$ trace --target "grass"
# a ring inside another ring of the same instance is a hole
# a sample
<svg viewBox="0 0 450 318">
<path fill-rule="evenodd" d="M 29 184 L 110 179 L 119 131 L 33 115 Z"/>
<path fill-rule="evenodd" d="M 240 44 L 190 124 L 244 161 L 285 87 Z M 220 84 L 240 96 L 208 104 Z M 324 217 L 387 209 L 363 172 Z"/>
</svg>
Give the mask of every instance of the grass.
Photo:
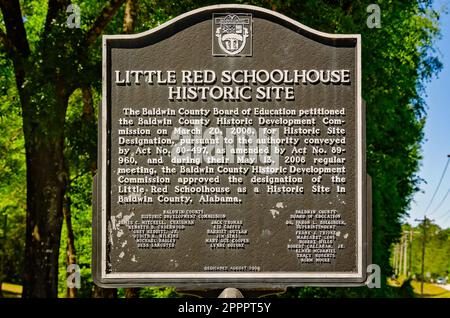
<svg viewBox="0 0 450 318">
<path fill-rule="evenodd" d="M 450 298 L 450 291 L 449 291 L 434 284 L 428 283 L 424 283 L 424 298 Z M 400 288 L 406 278 L 407 277 L 401 277 L 397 279 L 388 278 L 388 285 L 395 287 Z M 421 281 L 415 281 L 410 282 L 416 297 L 420 298 L 422 297 L 421 292 Z"/>
<path fill-rule="evenodd" d="M 449 291 L 438 286 L 430 283 L 424 283 L 424 298 L 450 298 L 450 291 Z M 417 297 L 422 297 L 421 294 L 421 283 L 418 281 L 412 281 L 412 283 L 411 284 Z"/>
<path fill-rule="evenodd" d="M 8 283 L 3 283 L 1 287 L 4 297 L 9 298 L 16 298 L 21 297 L 22 291 L 22 286 Z"/>
</svg>

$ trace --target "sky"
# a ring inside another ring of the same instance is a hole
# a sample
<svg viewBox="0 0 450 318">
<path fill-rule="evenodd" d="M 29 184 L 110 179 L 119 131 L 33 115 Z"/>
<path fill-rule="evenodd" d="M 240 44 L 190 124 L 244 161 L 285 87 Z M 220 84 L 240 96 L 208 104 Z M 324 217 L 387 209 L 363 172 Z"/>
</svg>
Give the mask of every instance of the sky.
<svg viewBox="0 0 450 318">
<path fill-rule="evenodd" d="M 419 176 L 426 181 L 421 183 L 421 191 L 415 194 L 408 217 L 405 221 L 416 225 L 418 222 L 414 219 L 423 219 L 426 212 L 426 216 L 432 219 L 437 224 L 443 228 L 450 228 L 450 162 L 443 176 L 444 170 L 450 158 L 446 156 L 450 154 L 450 13 L 442 15 L 440 20 L 442 37 L 435 43 L 438 50 L 438 55 L 443 64 L 443 68 L 437 77 L 433 78 L 426 88 L 427 95 L 426 100 L 428 107 L 427 116 L 427 120 L 425 128 L 425 138 L 422 148 L 423 158 L 419 174 Z M 434 5 L 437 10 L 446 5 L 448 12 L 450 8 L 450 0 L 436 0 Z M 439 187 L 438 186 L 442 175 L 442 181 Z M 425 211 L 430 204 L 429 210 Z M 433 200 L 433 194 L 436 193 Z"/>
</svg>

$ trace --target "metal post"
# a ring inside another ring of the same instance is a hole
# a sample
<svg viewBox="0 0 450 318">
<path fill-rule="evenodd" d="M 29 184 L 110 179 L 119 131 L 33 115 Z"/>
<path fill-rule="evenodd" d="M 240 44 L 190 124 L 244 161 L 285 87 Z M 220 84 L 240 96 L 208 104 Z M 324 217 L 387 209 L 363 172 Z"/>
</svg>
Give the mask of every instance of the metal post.
<svg viewBox="0 0 450 318">
<path fill-rule="evenodd" d="M 217 297 L 220 298 L 244 298 L 244 297 L 240 290 L 235 288 L 227 288 L 222 291 L 222 293 Z"/>
</svg>

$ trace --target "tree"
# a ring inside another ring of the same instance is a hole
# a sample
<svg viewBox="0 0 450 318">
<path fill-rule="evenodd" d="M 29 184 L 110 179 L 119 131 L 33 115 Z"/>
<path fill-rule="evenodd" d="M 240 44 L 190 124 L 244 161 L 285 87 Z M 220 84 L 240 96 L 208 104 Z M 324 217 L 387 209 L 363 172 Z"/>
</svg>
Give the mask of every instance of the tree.
<svg viewBox="0 0 450 318">
<path fill-rule="evenodd" d="M 68 0 L 49 0 L 45 20 L 39 32 L 39 39 L 30 43 L 24 23 L 27 19 L 18 0 L 1 0 L 0 4 L 5 30 L 0 29 L 0 39 L 4 49 L 13 63 L 15 79 L 22 110 L 23 126 L 26 154 L 27 178 L 27 207 L 26 230 L 25 265 L 23 283 L 23 297 L 57 297 L 58 255 L 63 217 L 63 202 L 68 180 L 68 175 L 64 154 L 64 130 L 68 100 L 73 91 L 82 85 L 88 76 L 89 57 L 86 51 L 94 43 L 121 6 L 123 0 L 109 0 L 89 29 L 85 31 L 67 27 L 66 22 L 67 18 L 66 9 L 69 4 Z M 33 4 L 44 5 L 42 1 Z"/>
<path fill-rule="evenodd" d="M 91 190 L 92 178 L 95 174 L 97 169 L 96 162 L 97 144 L 96 139 L 91 137 L 97 135 L 97 127 L 92 90 L 90 86 L 86 86 L 74 91 L 70 98 L 66 117 L 65 134 L 65 146 L 64 155 L 67 161 L 67 168 L 70 176 L 66 190 L 63 209 L 64 219 L 63 235 L 61 241 L 64 257 L 61 261 L 60 271 L 66 274 L 64 278 L 64 283 L 71 273 L 66 271 L 67 266 L 76 264 L 80 267 L 90 263 L 91 247 L 91 208 L 92 195 Z M 77 297 L 78 289 L 73 287 L 67 287 L 65 283 L 66 297 L 72 298 Z M 82 274 L 82 280 L 90 280 L 86 276 Z M 85 287 L 81 293 L 86 296 Z M 78 249 L 81 253 L 77 258 Z M 81 269 L 83 274 L 85 268 Z M 86 246 L 88 244 L 88 252 Z"/>
<path fill-rule="evenodd" d="M 420 277 L 422 264 L 422 252 L 423 242 L 425 238 L 425 246 L 426 250 L 425 257 L 425 275 L 430 272 L 430 277 L 425 277 L 425 279 L 430 278 L 436 279 L 438 277 L 445 277 L 448 275 L 450 267 L 450 229 L 442 229 L 437 225 L 428 219 L 426 225 L 426 236 L 424 239 L 424 224 L 420 223 L 417 227 L 413 228 L 412 252 L 412 272 L 416 277 Z"/>
</svg>

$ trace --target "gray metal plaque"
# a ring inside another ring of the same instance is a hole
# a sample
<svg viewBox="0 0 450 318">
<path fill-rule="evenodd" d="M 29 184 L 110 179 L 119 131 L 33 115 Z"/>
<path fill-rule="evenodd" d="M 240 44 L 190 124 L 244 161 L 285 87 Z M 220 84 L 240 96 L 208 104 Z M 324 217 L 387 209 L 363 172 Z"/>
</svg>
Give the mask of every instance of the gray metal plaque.
<svg viewBox="0 0 450 318">
<path fill-rule="evenodd" d="M 364 113 L 361 98 L 361 42 L 359 35 L 338 35 L 319 32 L 275 12 L 247 5 L 220 5 L 202 8 L 182 15 L 152 30 L 137 35 L 108 35 L 103 37 L 103 96 L 99 122 L 99 171 L 94 188 L 96 202 L 93 220 L 94 280 L 101 286 L 173 285 L 218 287 L 231 285 L 249 287 L 311 285 L 357 285 L 365 282 L 368 257 L 368 215 L 365 168 Z"/>
</svg>

